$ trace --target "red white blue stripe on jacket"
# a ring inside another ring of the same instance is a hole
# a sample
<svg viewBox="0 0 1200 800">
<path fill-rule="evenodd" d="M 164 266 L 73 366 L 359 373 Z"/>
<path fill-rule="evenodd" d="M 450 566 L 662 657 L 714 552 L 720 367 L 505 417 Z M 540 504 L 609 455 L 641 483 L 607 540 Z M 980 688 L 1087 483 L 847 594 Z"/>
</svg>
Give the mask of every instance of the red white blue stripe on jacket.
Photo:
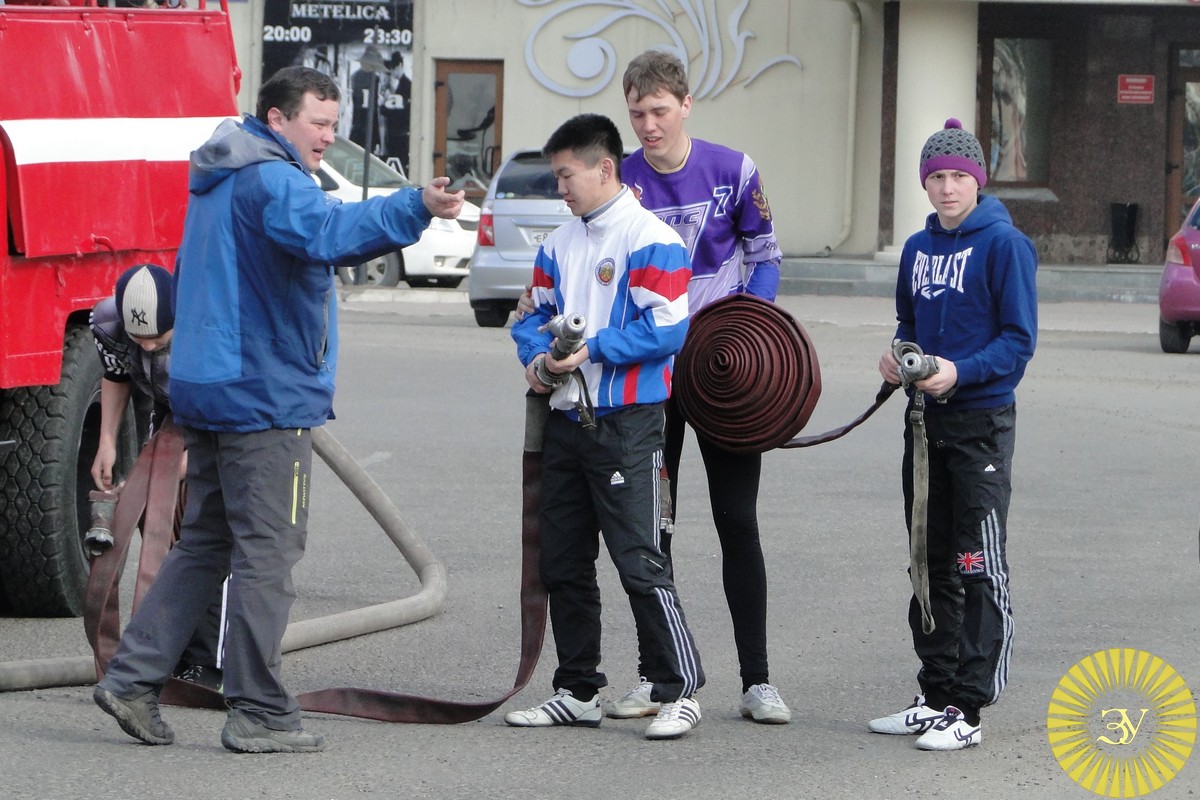
<svg viewBox="0 0 1200 800">
<path fill-rule="evenodd" d="M 532 298 L 536 311 L 513 325 L 512 332 L 521 362 L 528 365 L 538 354 L 550 350 L 551 334 L 537 330 L 557 313 L 585 315 L 585 333 L 590 360 L 581 366 L 597 415 L 631 404 L 662 402 L 669 396 L 674 355 L 681 349 L 688 327 L 688 283 L 692 275 L 688 254 L 678 234 L 639 204 L 631 192 L 625 189 L 607 209 L 588 221 L 575 217 L 546 239 L 536 257 L 532 282 Z M 572 383 L 553 392 L 551 406 L 565 410 L 573 408 Z"/>
</svg>

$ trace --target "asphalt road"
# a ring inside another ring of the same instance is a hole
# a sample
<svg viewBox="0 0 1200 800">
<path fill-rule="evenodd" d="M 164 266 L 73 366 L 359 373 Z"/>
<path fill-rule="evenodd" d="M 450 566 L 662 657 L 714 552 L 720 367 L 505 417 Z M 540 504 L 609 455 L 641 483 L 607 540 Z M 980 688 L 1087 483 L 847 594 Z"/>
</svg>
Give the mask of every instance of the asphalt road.
<svg viewBox="0 0 1200 800">
<path fill-rule="evenodd" d="M 353 798 L 839 798 L 952 797 L 1057 800 L 1091 797 L 1059 768 L 1046 741 L 1047 708 L 1053 688 L 1072 665 L 1100 649 L 1136 647 L 1167 660 L 1195 690 L 1200 684 L 1200 602 L 1196 595 L 1197 545 L 1196 453 L 1200 451 L 1200 352 L 1169 357 L 1158 349 L 1153 305 L 1044 304 L 1038 352 L 1021 387 L 1009 553 L 1017 630 L 1010 684 L 999 704 L 985 711 L 983 746 L 947 755 L 916 751 L 911 738 L 870 735 L 865 721 L 908 704 L 917 687 L 904 610 L 910 590 L 899 484 L 902 404 L 894 399 L 864 426 L 841 441 L 802 451 L 777 451 L 765 455 L 760 515 L 771 586 L 769 628 L 772 677 L 796 715 L 788 726 L 758 726 L 737 716 L 739 680 L 698 452 L 685 450 L 675 551 L 678 586 L 709 677 L 700 699 L 704 720 L 693 734 L 674 743 L 643 740 L 644 722 L 606 720 L 599 729 L 518 730 L 504 727 L 501 712 L 458 726 L 393 725 L 313 714 L 305 725 L 328 735 L 327 752 L 302 756 L 240 756 L 224 752 L 218 741 L 221 713 L 166 707 L 178 743 L 165 749 L 137 745 L 91 703 L 89 686 L 0 693 L 0 797 L 44 800 L 146 798 L 349 800 Z M 450 591 L 442 613 L 418 624 L 286 655 L 285 678 L 294 691 L 351 685 L 476 701 L 501 696 L 512 684 L 517 661 L 517 595 L 523 379 L 506 331 L 476 327 L 460 291 L 378 293 L 342 307 L 342 362 L 333 433 L 389 493 L 413 529 L 448 569 Z M 309 552 L 297 570 L 294 621 L 405 597 L 418 582 L 395 548 L 323 464 L 315 476 Z M 888 302 L 869 298 L 784 297 L 817 344 L 825 389 L 806 433 L 841 425 L 869 403 L 879 383 L 875 365 L 893 330 Z M 0 618 L 0 661 L 87 654 L 80 621 Z M 602 557 L 606 667 L 616 696 L 636 679 L 633 625 L 611 567 Z M 550 637 L 534 679 L 506 708 L 534 705 L 549 696 L 553 654 Z M 1200 791 L 1198 755 L 1154 798 L 1192 798 Z"/>
</svg>

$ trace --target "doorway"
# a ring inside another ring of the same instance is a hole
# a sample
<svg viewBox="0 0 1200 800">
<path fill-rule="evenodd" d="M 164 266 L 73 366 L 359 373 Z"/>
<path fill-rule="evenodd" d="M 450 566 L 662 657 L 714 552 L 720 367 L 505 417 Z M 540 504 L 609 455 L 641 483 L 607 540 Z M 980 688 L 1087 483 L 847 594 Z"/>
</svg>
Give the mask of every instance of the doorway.
<svg viewBox="0 0 1200 800">
<path fill-rule="evenodd" d="M 1183 45 L 1172 48 L 1172 54 L 1168 112 L 1168 132 L 1167 187 L 1164 244 L 1175 234 L 1187 213 L 1200 195 L 1200 45 Z"/>
<path fill-rule="evenodd" d="M 436 60 L 435 109 L 434 174 L 448 176 L 451 180 L 450 190 L 463 189 L 469 199 L 481 199 L 485 194 L 490 180 L 500 163 L 503 101 L 503 61 Z"/>
</svg>

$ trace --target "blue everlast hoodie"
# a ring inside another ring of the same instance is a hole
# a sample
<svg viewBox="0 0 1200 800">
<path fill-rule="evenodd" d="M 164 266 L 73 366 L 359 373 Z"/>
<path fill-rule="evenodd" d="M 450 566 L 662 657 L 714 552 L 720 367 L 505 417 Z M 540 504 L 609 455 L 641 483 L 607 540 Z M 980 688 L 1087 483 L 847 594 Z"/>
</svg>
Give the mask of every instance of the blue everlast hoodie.
<svg viewBox="0 0 1200 800">
<path fill-rule="evenodd" d="M 925 353 L 954 362 L 958 372 L 957 389 L 945 405 L 927 398 L 926 411 L 936 413 L 943 410 L 1002 407 L 1014 401 L 1016 388 L 1035 349 L 1037 329 L 1036 251 L 1031 241 L 1012 225 L 1012 219 L 1000 200 L 985 195 L 957 229 L 943 229 L 936 213 L 929 215 L 925 229 L 908 238 L 902 252 L 896 292 L 897 338 L 917 343 Z"/>
<path fill-rule="evenodd" d="M 189 180 L 190 198 L 176 266 L 176 321 L 172 348 L 171 405 L 176 422 L 205 430 L 247 432 L 269 428 L 317 428 L 331 417 L 337 346 L 336 303 L 333 266 L 359 263 L 415 242 L 432 218 L 416 188 L 357 203 L 342 203 L 321 191 L 291 144 L 253 116 L 239 122 L 227 119 L 191 158 Z"/>
</svg>

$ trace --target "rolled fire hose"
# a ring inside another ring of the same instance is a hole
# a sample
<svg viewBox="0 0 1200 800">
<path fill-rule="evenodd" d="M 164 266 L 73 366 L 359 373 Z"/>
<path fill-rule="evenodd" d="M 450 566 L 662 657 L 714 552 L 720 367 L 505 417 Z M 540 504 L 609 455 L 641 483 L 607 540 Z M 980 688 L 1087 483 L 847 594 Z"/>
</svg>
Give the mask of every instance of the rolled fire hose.
<svg viewBox="0 0 1200 800">
<path fill-rule="evenodd" d="M 672 392 L 685 418 L 699 434 L 733 453 L 759 453 L 778 448 L 808 447 L 840 438 L 871 416 L 898 387 L 884 381 L 871 408 L 846 425 L 814 436 L 797 437 L 811 416 L 820 395 L 821 384 L 818 360 L 808 333 L 790 313 L 771 302 L 748 294 L 733 294 L 713 302 L 692 316 L 685 344 L 676 360 Z"/>
<path fill-rule="evenodd" d="M 290 624 L 283 640 L 283 653 L 402 626 L 430 617 L 442 609 L 447 591 L 445 568 L 409 528 L 390 499 L 330 433 L 321 428 L 312 431 L 314 449 L 376 519 L 420 578 L 421 588 L 416 594 L 399 600 Z M 0 692 L 88 684 L 97 680 L 96 658 L 83 656 L 0 663 Z M 159 447 L 172 449 L 159 457 L 177 465 L 181 449 L 177 429 L 167 434 L 166 426 L 146 448 L 151 458 L 138 464 L 125 483 L 124 496 L 148 495 L 155 490 L 150 464 Z M 98 579 L 111 579 L 123 566 L 123 557 L 129 546 L 126 540 L 121 552 L 113 551 L 94 562 L 89 591 L 105 594 Z M 147 504 L 133 502 L 118 510 L 113 528 L 130 527 L 127 517 L 132 516 L 134 526 Z M 173 495 L 178 473 L 176 466 L 160 470 Z M 98 622 L 84 621 L 91 639 L 101 632 Z M 111 656 L 116 638 L 111 638 L 102 655 L 105 663 Z M 157 570 L 157 565 L 141 564 L 138 572 Z M 97 597 L 98 613 L 108 602 Z M 148 518 L 144 527 L 163 525 Z M 114 637 L 116 631 L 108 630 L 107 636 Z M 114 602 L 117 596 L 114 590 L 110 596 Z"/>
</svg>

